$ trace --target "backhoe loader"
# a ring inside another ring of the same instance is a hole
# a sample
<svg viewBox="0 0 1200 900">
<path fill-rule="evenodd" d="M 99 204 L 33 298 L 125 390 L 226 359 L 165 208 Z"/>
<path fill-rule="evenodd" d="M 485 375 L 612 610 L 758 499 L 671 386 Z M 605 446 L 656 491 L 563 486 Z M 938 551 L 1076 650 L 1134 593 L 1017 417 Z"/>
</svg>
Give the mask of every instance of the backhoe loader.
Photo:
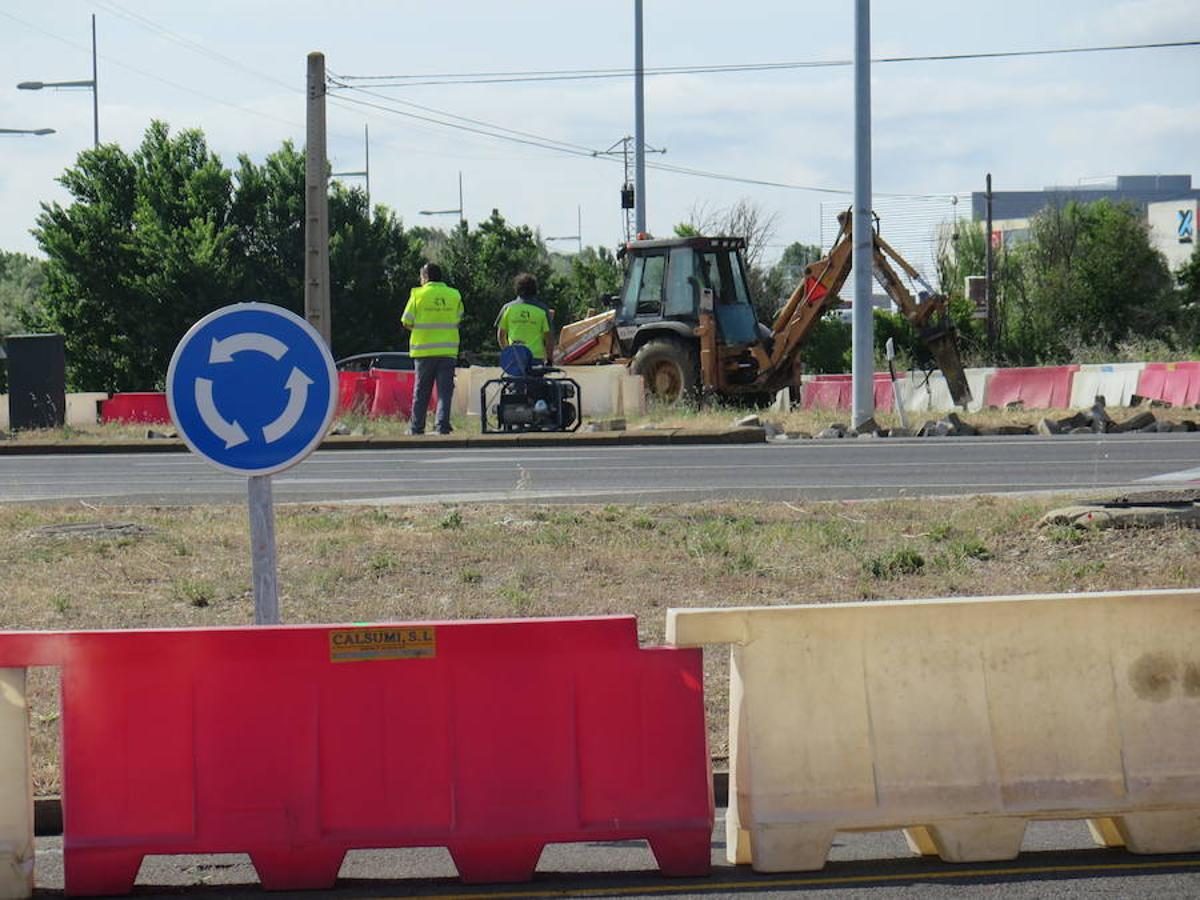
<svg viewBox="0 0 1200 900">
<path fill-rule="evenodd" d="M 621 252 L 626 263 L 623 290 L 611 298 L 613 308 L 563 327 L 555 359 L 560 366 L 622 362 L 644 377 L 648 394 L 665 402 L 709 396 L 763 401 L 787 386 L 800 387 L 801 350 L 823 314 L 842 305 L 838 293 L 851 271 L 853 236 L 849 211 L 839 214 L 840 231 L 827 256 L 806 266 L 801 282 L 768 327 L 757 320 L 747 285 L 743 238 L 705 237 L 629 241 Z M 944 375 L 954 402 L 963 407 L 972 399 L 944 297 L 931 289 L 918 272 L 879 235 L 877 225 L 873 230 L 874 277 L 924 341 Z M 915 298 L 896 271 L 896 266 L 921 288 Z"/>
</svg>

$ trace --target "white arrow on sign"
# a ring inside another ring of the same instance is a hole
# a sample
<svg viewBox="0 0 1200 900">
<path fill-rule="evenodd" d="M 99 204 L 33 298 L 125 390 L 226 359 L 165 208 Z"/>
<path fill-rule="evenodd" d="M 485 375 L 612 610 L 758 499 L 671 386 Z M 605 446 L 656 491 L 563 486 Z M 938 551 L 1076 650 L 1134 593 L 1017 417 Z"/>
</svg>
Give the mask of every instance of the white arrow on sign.
<svg viewBox="0 0 1200 900">
<path fill-rule="evenodd" d="M 213 396 L 213 382 L 209 379 L 197 378 L 195 382 L 195 401 L 202 420 L 212 433 L 225 441 L 225 450 L 249 441 L 248 436 L 237 421 L 229 422 L 225 421 L 216 408 Z"/>
<path fill-rule="evenodd" d="M 286 435 L 298 422 L 306 406 L 309 386 L 315 382 L 294 366 L 284 387 L 290 393 L 287 405 L 278 418 L 263 428 L 263 437 L 267 443 L 273 443 Z"/>
<path fill-rule="evenodd" d="M 242 332 L 221 340 L 213 339 L 211 344 L 209 362 L 213 364 L 232 361 L 235 353 L 247 350 L 252 350 L 264 353 L 278 361 L 286 354 L 288 347 L 283 342 L 269 335 L 252 332 Z"/>
</svg>

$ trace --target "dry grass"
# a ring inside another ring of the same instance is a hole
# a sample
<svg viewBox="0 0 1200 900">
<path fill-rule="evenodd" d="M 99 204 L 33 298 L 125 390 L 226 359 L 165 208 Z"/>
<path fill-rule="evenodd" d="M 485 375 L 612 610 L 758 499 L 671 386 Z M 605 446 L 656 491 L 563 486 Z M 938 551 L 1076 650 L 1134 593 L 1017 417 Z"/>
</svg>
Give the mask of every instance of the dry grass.
<svg viewBox="0 0 1200 900">
<path fill-rule="evenodd" d="M 662 641 L 666 608 L 1150 587 L 1200 585 L 1200 533 L 1178 528 L 1100 532 L 1034 527 L 1053 500 L 979 497 L 940 501 L 549 507 L 444 506 L 425 508 L 282 507 L 277 513 L 282 615 L 291 623 L 636 613 L 643 643 Z M 0 627 L 12 629 L 175 627 L 245 624 L 254 620 L 244 508 L 144 509 L 32 508 L 0 507 L 0 563 L 6 575 L 0 607 Z M 37 792 L 57 791 L 57 695 L 52 671 L 36 669 L 31 679 Z M 727 659 L 715 651 L 706 658 L 711 747 L 716 756 L 724 755 Z M 44 526 L 87 522 L 134 523 L 144 530 L 97 537 L 48 535 Z"/>
</svg>

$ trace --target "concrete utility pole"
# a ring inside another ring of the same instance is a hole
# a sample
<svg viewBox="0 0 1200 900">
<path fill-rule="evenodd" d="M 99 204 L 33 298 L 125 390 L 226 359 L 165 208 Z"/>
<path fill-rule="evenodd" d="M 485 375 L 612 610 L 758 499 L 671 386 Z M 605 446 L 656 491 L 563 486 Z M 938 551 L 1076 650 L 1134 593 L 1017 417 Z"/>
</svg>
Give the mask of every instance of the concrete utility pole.
<svg viewBox="0 0 1200 900">
<path fill-rule="evenodd" d="M 328 178 L 325 105 L 326 87 L 324 54 L 312 51 L 307 58 L 306 181 L 305 254 L 305 283 L 304 296 L 305 318 L 318 332 L 332 350 L 329 259 Z"/>
<path fill-rule="evenodd" d="M 872 226 L 870 64 L 870 0 L 855 0 L 855 43 L 854 66 L 855 94 L 855 180 L 854 184 L 852 264 L 854 274 L 852 324 L 852 426 L 856 428 L 874 416 L 874 361 L 872 304 L 873 264 L 873 231 Z"/>
<path fill-rule="evenodd" d="M 94 148 L 99 148 L 98 103 L 98 79 L 96 33 L 96 16 L 92 13 L 91 20 L 92 44 L 92 63 L 93 73 L 92 84 L 93 102 Z"/>
<path fill-rule="evenodd" d="M 646 232 L 645 183 L 645 139 L 644 116 L 644 76 L 643 59 L 642 0 L 635 0 L 635 185 L 635 235 Z"/>
<path fill-rule="evenodd" d="M 993 223 L 992 218 L 992 178 L 991 173 L 987 173 L 986 180 L 986 215 L 985 252 L 986 256 L 985 279 L 985 293 L 987 309 L 987 317 L 986 322 L 989 351 L 992 363 L 996 364 L 996 349 L 997 339 L 996 322 L 994 308 L 994 290 L 993 286 L 994 272 L 994 262 L 992 240 Z"/>
</svg>

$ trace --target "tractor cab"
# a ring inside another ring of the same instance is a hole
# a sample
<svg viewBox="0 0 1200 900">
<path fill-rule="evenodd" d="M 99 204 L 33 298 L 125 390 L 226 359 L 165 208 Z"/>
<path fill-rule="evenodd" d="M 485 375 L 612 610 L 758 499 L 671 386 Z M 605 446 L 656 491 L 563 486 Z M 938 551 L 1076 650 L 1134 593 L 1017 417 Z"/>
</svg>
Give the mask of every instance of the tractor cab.
<svg viewBox="0 0 1200 900">
<path fill-rule="evenodd" d="M 749 344 L 759 339 L 758 323 L 748 290 L 743 255 L 744 239 L 695 237 L 667 240 L 647 240 L 628 242 L 621 254 L 627 257 L 626 276 L 616 315 L 616 323 L 622 346 L 626 353 L 632 353 L 644 338 L 643 330 L 658 323 L 668 326 L 668 330 L 690 333 L 699 321 L 702 290 L 712 291 L 714 312 L 723 345 Z"/>
</svg>

